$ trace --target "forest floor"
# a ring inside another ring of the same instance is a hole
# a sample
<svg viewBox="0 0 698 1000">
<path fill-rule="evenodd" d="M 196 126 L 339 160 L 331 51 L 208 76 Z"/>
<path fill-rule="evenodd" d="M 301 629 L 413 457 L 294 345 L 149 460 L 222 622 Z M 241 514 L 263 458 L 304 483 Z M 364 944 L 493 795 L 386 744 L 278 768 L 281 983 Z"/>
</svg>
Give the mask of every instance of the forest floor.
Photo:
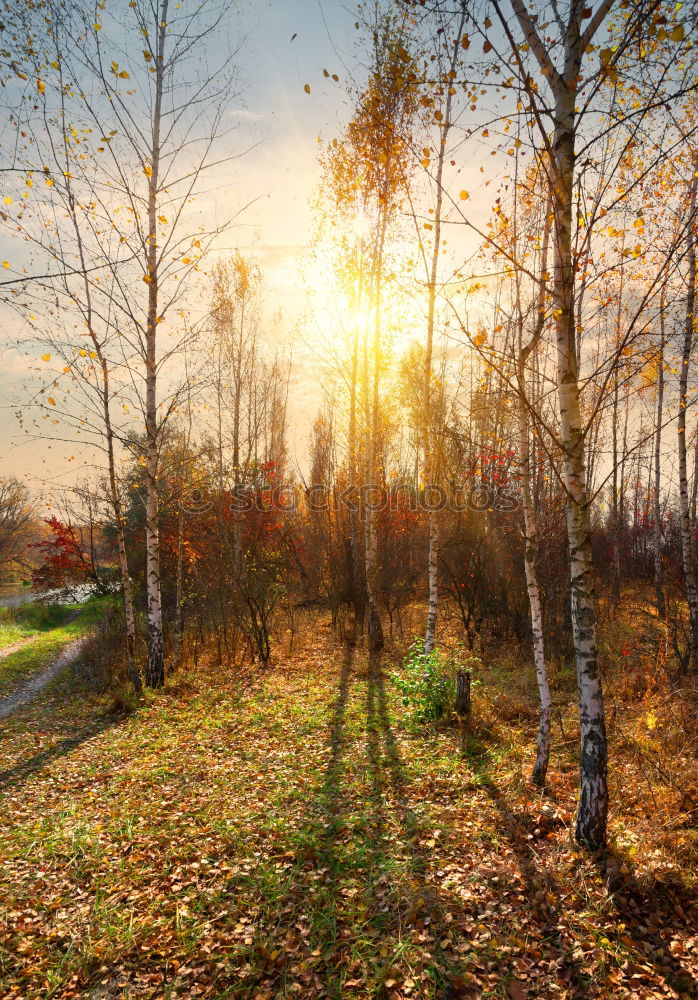
<svg viewBox="0 0 698 1000">
<path fill-rule="evenodd" d="M 650 696 L 609 690 L 613 849 L 598 859 L 574 848 L 569 832 L 574 810 L 577 747 L 572 703 L 559 707 L 548 792 L 536 793 L 528 782 L 536 725 L 529 686 L 484 667 L 469 726 L 415 731 L 405 721 L 388 654 L 378 664 L 336 641 L 328 622 L 320 620 L 296 639 L 296 647 L 267 672 L 235 676 L 217 666 L 178 675 L 132 714 L 117 714 L 64 678 L 4 723 L 0 766 L 0 998 L 242 998 L 358 998 L 440 1000 L 698 996 L 698 902 L 696 898 L 696 815 L 689 781 L 695 781 L 695 703 L 655 688 Z M 629 678 L 630 653 L 618 651 Z"/>
</svg>

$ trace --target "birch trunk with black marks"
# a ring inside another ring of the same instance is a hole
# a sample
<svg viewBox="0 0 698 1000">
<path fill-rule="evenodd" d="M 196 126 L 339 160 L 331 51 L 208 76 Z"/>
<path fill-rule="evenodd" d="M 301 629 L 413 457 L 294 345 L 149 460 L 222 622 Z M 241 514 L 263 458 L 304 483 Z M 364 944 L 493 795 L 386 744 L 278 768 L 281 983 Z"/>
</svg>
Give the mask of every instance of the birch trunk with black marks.
<svg viewBox="0 0 698 1000">
<path fill-rule="evenodd" d="M 695 338 L 696 250 L 695 218 L 696 210 L 696 191 L 697 181 L 694 170 L 690 191 L 688 234 L 688 275 L 684 335 L 679 384 L 679 404 L 677 425 L 678 437 L 679 491 L 680 529 L 683 571 L 690 621 L 690 644 L 688 662 L 693 671 L 698 667 L 698 593 L 692 546 L 687 466 L 686 413 L 688 402 L 688 379 Z"/>
<path fill-rule="evenodd" d="M 531 484 L 530 422 L 526 373 L 526 366 L 542 335 L 545 322 L 545 300 L 550 230 L 551 200 L 547 199 L 541 255 L 541 274 L 538 295 L 535 326 L 532 337 L 524 348 L 521 343 L 523 325 L 518 276 L 517 281 L 517 301 L 519 320 L 519 352 L 517 368 L 518 391 L 517 395 L 519 440 L 518 463 L 524 518 L 524 564 L 531 623 L 535 673 L 539 695 L 540 711 L 536 757 L 531 780 L 539 787 L 545 787 L 550 751 L 552 703 L 546 665 L 542 610 L 537 568 L 538 525 Z"/>
<path fill-rule="evenodd" d="M 76 237 L 85 296 L 85 323 L 100 369 L 102 378 L 100 391 L 107 455 L 108 474 L 111 504 L 115 522 L 124 614 L 127 667 L 130 681 L 137 695 L 142 691 L 142 683 L 136 660 L 136 629 L 132 589 L 125 538 L 123 508 L 117 480 L 114 435 L 111 413 L 110 367 L 103 350 L 103 345 L 94 328 L 93 317 L 92 290 L 88 278 L 82 236 L 77 219 L 75 200 L 70 182 L 67 187 L 69 212 Z"/>
<path fill-rule="evenodd" d="M 619 470 L 618 455 L 618 381 L 617 376 L 614 380 L 611 432 L 612 431 L 612 549 L 611 571 L 611 598 L 613 605 L 617 608 L 620 604 L 621 599 L 620 582 L 620 523 L 618 477 Z"/>
<path fill-rule="evenodd" d="M 663 409 L 664 383 L 665 313 L 665 293 L 663 285 L 660 299 L 660 310 L 659 314 L 660 332 L 657 384 L 657 404 L 656 429 L 654 447 L 654 581 L 657 609 L 660 618 L 665 618 L 666 612 L 663 585 L 662 558 L 661 546 L 662 542 L 661 519 L 661 448 Z"/>
<path fill-rule="evenodd" d="M 434 211 L 434 240 L 428 279 L 428 298 L 427 331 L 424 368 L 423 408 L 425 488 L 437 481 L 437 458 L 432 424 L 431 393 L 433 374 L 433 344 L 435 320 L 435 308 L 439 258 L 441 251 L 441 237 L 443 198 L 443 176 L 449 132 L 451 128 L 452 100 L 454 88 L 449 85 L 446 89 L 446 97 L 443 124 L 441 128 L 435 178 L 436 196 Z M 438 509 L 430 506 L 429 515 L 428 585 L 428 603 L 424 645 L 424 651 L 429 654 L 435 647 L 438 606 L 439 515 Z M 450 57 L 448 76 L 449 83 L 455 75 L 461 49 L 461 40 L 465 19 L 465 9 L 463 9 L 455 33 L 455 41 Z"/>
<path fill-rule="evenodd" d="M 358 390 L 359 370 L 359 327 L 357 322 L 353 332 L 350 377 L 350 405 L 348 435 L 348 486 L 352 492 L 349 501 L 349 585 L 354 615 L 354 629 L 356 633 L 363 622 L 364 604 L 361 593 L 359 535 L 356 498 L 353 492 L 357 485 L 357 475 L 358 465 L 357 444 L 358 440 L 357 429 Z M 358 267 L 359 281 L 357 311 L 359 315 L 364 296 L 363 283 L 364 279 L 363 266 L 364 246 L 362 238 L 360 245 Z"/>
<path fill-rule="evenodd" d="M 439 548 L 439 530 L 438 511 L 430 508 L 429 515 L 429 540 L 428 563 L 428 607 L 424 646 L 424 650 L 427 654 L 433 651 L 435 644 L 436 628 L 438 608 L 438 570 Z"/>
<path fill-rule="evenodd" d="M 117 533 L 117 542 L 124 611 L 127 665 L 130 681 L 137 694 L 142 691 L 142 683 L 136 660 L 136 629 L 132 590 L 125 539 L 123 510 L 116 475 L 112 428 L 108 413 L 108 382 L 105 384 L 105 415 L 111 499 Z"/>
<path fill-rule="evenodd" d="M 552 702 L 546 667 L 542 611 L 536 561 L 538 532 L 537 520 L 531 492 L 530 459 L 530 433 L 528 411 L 521 389 L 518 401 L 519 417 L 519 452 L 518 461 L 524 517 L 524 565 L 531 621 L 534 661 L 540 704 L 540 712 L 536 759 L 532 774 L 532 780 L 538 787 L 544 787 L 549 763 Z M 519 372 L 519 383 L 521 387 L 523 372 Z"/>
<path fill-rule="evenodd" d="M 563 479 L 566 491 L 566 513 L 570 570 L 572 626 L 579 697 L 580 725 L 580 791 L 575 832 L 576 840 L 594 850 L 605 846 L 608 808 L 607 743 L 602 687 L 598 661 L 589 500 L 587 490 L 575 330 L 575 273 L 571 239 L 573 203 L 576 81 L 581 57 L 578 29 L 571 25 L 564 76 L 556 88 L 552 174 L 555 229 L 553 295 L 556 316 L 557 379 L 563 453 Z"/>
<path fill-rule="evenodd" d="M 580 407 L 579 358 L 576 336 L 575 293 L 575 261 L 572 245 L 573 194 L 575 171 L 576 105 L 583 57 L 613 5 L 613 0 L 602 0 L 586 22 L 588 9 L 577 3 L 569 7 L 567 25 L 560 24 L 563 64 L 559 72 L 552 61 L 548 46 L 544 43 L 522 0 L 511 0 L 513 11 L 552 93 L 552 144 L 548 141 L 547 127 L 538 119 L 548 151 L 555 234 L 553 293 L 557 355 L 557 384 L 563 459 L 562 478 L 566 493 L 566 517 L 570 568 L 571 614 L 580 710 L 580 789 L 575 828 L 576 841 L 594 850 L 606 844 L 608 803 L 607 748 L 603 695 L 598 661 L 595 600 L 590 530 L 589 501 L 585 463 L 585 438 Z M 495 0 L 493 0 L 505 33 L 510 31 Z"/>
<path fill-rule="evenodd" d="M 367 485 L 371 494 L 370 502 L 365 505 L 366 523 L 365 546 L 366 589 L 368 609 L 368 637 L 369 649 L 373 652 L 377 652 L 383 648 L 384 640 L 378 605 L 378 548 L 376 524 L 376 510 L 377 448 L 379 428 L 379 385 L 380 363 L 381 321 L 381 295 L 382 267 L 387 221 L 384 214 L 377 234 L 377 253 L 374 278 L 375 315 L 374 319 L 372 361 L 372 386 L 370 402 L 370 419 L 368 429 L 367 454 Z"/>
<path fill-rule="evenodd" d="M 612 539 L 611 596 L 613 605 L 617 608 L 621 602 L 621 535 L 624 522 L 621 512 L 622 501 L 619 492 L 618 426 L 619 384 L 619 376 L 615 372 L 613 384 L 613 399 L 611 431 L 612 435 Z M 625 271 L 621 269 L 617 296 L 615 332 L 616 343 L 620 343 Z M 624 480 L 625 439 L 623 445 L 623 465 L 620 471 L 620 490 L 622 495 Z"/>
<path fill-rule="evenodd" d="M 178 514 L 177 551 L 176 574 L 175 603 L 175 616 L 172 647 L 172 665 L 175 670 L 181 663 L 181 651 L 184 621 L 183 571 L 184 527 L 184 514 L 181 502 Z"/>
<path fill-rule="evenodd" d="M 159 527 L 158 471 L 159 467 L 159 439 L 157 393 L 157 364 L 156 339 L 158 320 L 158 294 L 159 290 L 157 230 L 158 191 L 161 141 L 160 134 L 165 64 L 164 56 L 168 5 L 168 0 L 163 0 L 160 22 L 158 26 L 155 60 L 155 94 L 152 118 L 152 135 L 148 176 L 148 234 L 146 251 L 148 292 L 148 307 L 146 325 L 146 403 L 145 412 L 146 434 L 146 573 L 148 636 L 148 657 L 146 671 L 146 683 L 152 687 L 162 687 L 165 677 L 162 617 Z"/>
</svg>

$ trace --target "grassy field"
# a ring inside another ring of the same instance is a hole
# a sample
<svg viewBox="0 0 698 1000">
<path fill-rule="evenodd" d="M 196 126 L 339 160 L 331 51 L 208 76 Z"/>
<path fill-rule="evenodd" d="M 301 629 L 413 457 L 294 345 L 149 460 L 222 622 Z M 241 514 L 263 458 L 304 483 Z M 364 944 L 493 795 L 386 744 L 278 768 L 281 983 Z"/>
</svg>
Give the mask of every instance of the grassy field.
<svg viewBox="0 0 698 1000">
<path fill-rule="evenodd" d="M 15 610 L 0 622 L 0 696 L 15 688 L 30 675 L 48 664 L 68 643 L 89 631 L 101 618 L 108 598 L 91 599 L 85 604 L 50 606 L 38 604 L 29 604 Z M 2 649 L 21 640 L 22 646 L 2 656 Z"/>
<path fill-rule="evenodd" d="M 527 780 L 535 734 L 535 711 L 527 699 L 530 677 L 517 686 L 486 667 L 476 692 L 471 726 L 417 731 L 405 723 L 389 657 L 376 664 L 338 643 L 322 621 L 273 671 L 244 677 L 223 676 L 215 664 L 195 676 L 183 672 L 133 714 L 124 717 L 66 685 L 9 720 L 0 755 L 0 849 L 3 891 L 0 911 L 0 995 L 4 998 L 241 998 L 358 998 L 441 1000 L 696 996 L 698 973 L 695 846 L 680 786 L 661 776 L 661 751 L 687 728 L 655 691 L 651 730 L 644 709 L 630 711 L 627 697 L 608 694 L 612 748 L 612 851 L 598 859 L 576 850 L 569 836 L 575 797 L 577 747 L 573 704 L 560 704 L 548 793 L 536 794 Z"/>
</svg>

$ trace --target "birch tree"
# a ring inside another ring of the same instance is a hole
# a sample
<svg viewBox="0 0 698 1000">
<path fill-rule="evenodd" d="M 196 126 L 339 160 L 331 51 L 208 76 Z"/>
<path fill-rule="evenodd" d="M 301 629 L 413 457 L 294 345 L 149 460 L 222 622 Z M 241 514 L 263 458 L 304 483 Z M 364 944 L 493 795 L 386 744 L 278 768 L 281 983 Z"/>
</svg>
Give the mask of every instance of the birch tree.
<svg viewBox="0 0 698 1000">
<path fill-rule="evenodd" d="M 698 186 L 698 171 L 695 162 L 689 189 L 687 220 L 687 270 L 683 344 L 680 365 L 677 429 L 680 530 L 683 573 L 690 620 L 690 641 L 688 658 L 693 669 L 698 668 L 698 588 L 695 569 L 690 516 L 687 462 L 686 415 L 688 404 L 688 380 L 695 339 L 696 265 L 696 190 Z"/>
<path fill-rule="evenodd" d="M 628 48 L 645 39 L 651 24 L 656 37 L 646 51 L 648 61 L 656 61 L 658 78 L 652 81 L 630 126 L 630 136 L 659 95 L 666 99 L 668 67 L 678 65 L 670 50 L 661 48 L 668 36 L 662 27 L 662 41 L 656 40 L 660 4 L 642 4 L 619 15 L 622 25 L 615 46 L 599 49 L 600 67 L 591 67 L 588 58 L 614 6 L 613 0 L 603 0 L 595 7 L 572 3 L 564 10 L 557 7 L 546 27 L 547 37 L 539 23 L 545 20 L 527 8 L 521 0 L 511 0 L 509 11 L 499 0 L 492 2 L 511 62 L 517 70 L 523 110 L 537 129 L 539 141 L 547 156 L 554 223 L 552 296 L 557 354 L 557 386 L 563 466 L 572 606 L 572 623 L 580 707 L 580 791 L 575 830 L 576 840 L 594 849 L 605 845 L 608 804 L 606 729 L 597 643 L 594 580 L 591 544 L 590 498 L 585 461 L 585 428 L 580 401 L 580 353 L 578 341 L 577 252 L 573 238 L 578 226 L 575 196 L 577 161 L 576 145 L 582 127 L 596 110 L 594 104 L 608 80 L 618 80 Z M 584 133 L 587 156 L 595 135 Z M 537 64 L 538 80 L 530 73 L 530 58 Z M 680 93 L 684 80 L 671 84 Z M 493 48 L 493 42 L 486 38 L 486 48 Z M 675 37 L 683 39 L 683 29 Z"/>
<path fill-rule="evenodd" d="M 227 8 L 208 0 L 187 12 L 165 0 L 152 3 L 135 0 L 108 9 L 101 3 L 86 3 L 70 8 L 69 16 L 60 4 L 48 4 L 40 13 L 47 37 L 45 62 L 37 86 L 42 96 L 57 92 L 63 99 L 66 134 L 75 151 L 72 175 L 83 196 L 86 185 L 91 192 L 89 203 L 80 196 L 77 203 L 90 227 L 90 253 L 77 269 L 94 276 L 92 289 L 109 287 L 110 326 L 131 348 L 122 358 L 145 433 L 148 654 L 146 683 L 158 687 L 164 682 L 164 661 L 158 514 L 158 468 L 163 429 L 181 397 L 166 367 L 188 335 L 182 328 L 184 297 L 196 282 L 202 255 L 236 213 L 203 222 L 194 204 L 202 181 L 214 168 L 222 172 L 231 159 L 230 147 L 221 148 L 229 133 L 223 114 L 235 97 Z M 38 242 L 55 261 L 55 239 Z M 54 187 L 63 172 L 53 175 L 48 165 L 46 183 Z"/>
<path fill-rule="evenodd" d="M 438 74 L 432 85 L 432 95 L 429 111 L 433 115 L 437 130 L 435 161 L 427 154 L 423 163 L 433 170 L 434 203 L 433 208 L 433 239 L 430 259 L 425 257 L 425 266 L 427 273 L 427 312 L 423 394 L 424 474 L 425 490 L 438 481 L 439 456 L 432 411 L 433 359 L 440 258 L 443 252 L 442 235 L 445 196 L 444 183 L 444 169 L 448 158 L 453 155 L 448 143 L 454 121 L 454 101 L 458 92 L 456 83 L 464 51 L 462 41 L 467 15 L 467 6 L 463 1 L 453 14 L 444 16 L 442 11 L 437 11 L 436 46 L 436 63 Z M 438 608 L 439 522 L 439 513 L 436 505 L 429 505 L 428 599 L 424 649 L 427 654 L 434 649 Z"/>
<path fill-rule="evenodd" d="M 371 59 L 368 80 L 357 98 L 357 108 L 347 130 L 346 142 L 360 171 L 354 182 L 361 191 L 360 201 L 366 208 L 370 235 L 367 241 L 370 264 L 367 285 L 370 320 L 364 332 L 363 347 L 364 482 L 371 490 L 378 485 L 378 450 L 380 427 L 380 381 L 383 358 L 384 292 L 388 239 L 405 186 L 410 160 L 409 148 L 412 124 L 417 106 L 418 78 L 408 47 L 407 17 L 403 12 L 393 16 L 382 11 L 379 3 L 370 12 Z M 365 567 L 369 647 L 376 652 L 384 642 L 378 602 L 378 542 L 376 528 L 376 505 L 372 502 L 365 504 Z"/>
<path fill-rule="evenodd" d="M 656 419 L 654 447 L 654 490 L 653 494 L 654 532 L 653 542 L 654 546 L 654 582 L 657 611 L 660 618 L 664 618 L 666 614 L 663 581 L 662 548 L 661 487 L 662 426 L 664 406 L 665 358 L 665 289 L 663 285 L 660 300 L 659 312 L 660 334 L 658 349 L 657 375 Z"/>
<path fill-rule="evenodd" d="M 532 407 L 527 370 L 542 337 L 546 319 L 546 296 L 549 241 L 551 225 L 551 204 L 548 198 L 544 211 L 539 284 L 532 332 L 528 341 L 524 342 L 524 315 L 521 298 L 521 273 L 515 272 L 516 292 L 517 340 L 516 377 L 519 443 L 518 460 L 524 519 L 524 564 L 531 622 L 535 670 L 539 696 L 540 712 L 536 759 L 532 774 L 532 781 L 541 788 L 545 786 L 550 750 L 552 703 L 546 665 L 543 617 L 537 563 L 538 541 L 538 521 L 532 487 L 531 458 L 530 450 L 531 428 L 530 411 Z"/>
</svg>

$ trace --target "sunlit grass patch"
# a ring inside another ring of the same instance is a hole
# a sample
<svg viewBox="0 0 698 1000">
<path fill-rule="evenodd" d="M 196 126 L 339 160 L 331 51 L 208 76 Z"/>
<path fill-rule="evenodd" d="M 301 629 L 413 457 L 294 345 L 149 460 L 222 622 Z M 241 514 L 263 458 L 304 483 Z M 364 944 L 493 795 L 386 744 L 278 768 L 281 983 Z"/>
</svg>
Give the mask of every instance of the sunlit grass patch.
<svg viewBox="0 0 698 1000">
<path fill-rule="evenodd" d="M 111 598 L 94 598 L 86 603 L 57 606 L 46 606 L 39 604 L 26 605 L 14 612 L 16 622 L 11 626 L 23 629 L 27 643 L 0 659 L 0 695 L 8 692 L 29 676 L 50 663 L 69 642 L 85 634 L 99 622 Z"/>
</svg>

